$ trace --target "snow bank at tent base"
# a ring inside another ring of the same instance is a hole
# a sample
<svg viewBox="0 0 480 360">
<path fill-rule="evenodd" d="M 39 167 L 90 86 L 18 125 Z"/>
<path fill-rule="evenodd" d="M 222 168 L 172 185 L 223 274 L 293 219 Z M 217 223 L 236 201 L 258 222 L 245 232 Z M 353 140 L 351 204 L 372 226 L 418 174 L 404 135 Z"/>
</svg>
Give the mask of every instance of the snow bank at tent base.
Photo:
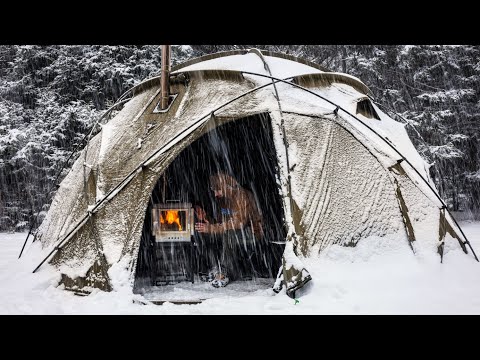
<svg viewBox="0 0 480 360">
<path fill-rule="evenodd" d="M 302 260 L 314 279 L 301 290 L 297 291 L 297 302 L 283 294 L 276 294 L 268 288 L 249 289 L 238 293 L 234 291 L 234 283 L 229 284 L 225 289 L 219 289 L 218 296 L 193 305 L 177 305 L 167 302 L 162 305 L 139 304 L 146 299 L 140 295 L 134 295 L 127 286 L 110 293 L 95 291 L 88 296 L 82 297 L 56 287 L 60 275 L 49 266 L 44 265 L 37 273 L 31 274 L 39 261 L 39 244 L 28 245 L 21 259 L 16 260 L 26 235 L 1 233 L 0 238 L 0 314 L 480 314 L 480 263 L 476 262 L 470 252 L 468 256 L 454 246 L 447 252 L 441 265 L 438 254 L 422 252 L 419 256 L 414 256 L 408 245 L 389 242 L 385 239 L 360 242 L 356 248 L 333 246 L 316 258 Z M 480 222 L 462 223 L 464 230 L 476 252 L 480 254 Z M 179 297 L 186 294 L 189 285 L 184 284 L 171 293 Z"/>
</svg>

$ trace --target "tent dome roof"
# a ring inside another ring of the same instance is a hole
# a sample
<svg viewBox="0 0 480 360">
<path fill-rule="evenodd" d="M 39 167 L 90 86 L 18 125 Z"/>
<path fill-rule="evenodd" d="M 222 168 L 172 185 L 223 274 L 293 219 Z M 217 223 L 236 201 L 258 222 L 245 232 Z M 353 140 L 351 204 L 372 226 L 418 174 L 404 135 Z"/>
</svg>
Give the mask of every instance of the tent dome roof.
<svg viewBox="0 0 480 360">
<path fill-rule="evenodd" d="M 221 52 L 207 55 L 193 59 L 177 65 L 172 68 L 172 74 L 183 72 L 197 71 L 202 70 L 225 70 L 256 73 L 264 75 L 270 75 L 274 77 L 283 79 L 287 78 L 318 74 L 324 74 L 324 76 L 336 76 L 337 79 L 347 78 L 351 82 L 357 82 L 359 86 L 365 89 L 369 92 L 368 87 L 356 77 L 347 74 L 332 72 L 322 66 L 307 60 L 292 55 L 257 49 L 250 49 L 248 50 L 241 50 Z"/>
<path fill-rule="evenodd" d="M 351 86 L 364 95 L 372 96 L 370 89 L 359 79 L 349 74 L 333 72 L 322 66 L 312 62 L 292 55 L 252 48 L 251 49 L 227 51 L 210 54 L 195 58 L 173 66 L 170 74 L 174 76 L 183 73 L 226 72 L 246 75 L 258 84 L 270 82 L 269 76 L 280 79 L 293 81 L 303 85 L 309 84 L 314 86 L 320 84 L 343 83 Z M 145 80 L 130 89 L 134 95 L 146 89 L 160 84 L 160 75 Z"/>
<path fill-rule="evenodd" d="M 172 68 L 172 72 L 178 72 L 198 70 L 228 70 L 254 72 L 268 75 L 268 71 L 265 68 L 263 60 L 266 62 L 273 76 L 282 78 L 301 75 L 318 73 L 329 72 L 326 68 L 314 63 L 291 55 L 255 49 L 241 50 L 215 53 L 193 59 L 178 65 Z"/>
</svg>

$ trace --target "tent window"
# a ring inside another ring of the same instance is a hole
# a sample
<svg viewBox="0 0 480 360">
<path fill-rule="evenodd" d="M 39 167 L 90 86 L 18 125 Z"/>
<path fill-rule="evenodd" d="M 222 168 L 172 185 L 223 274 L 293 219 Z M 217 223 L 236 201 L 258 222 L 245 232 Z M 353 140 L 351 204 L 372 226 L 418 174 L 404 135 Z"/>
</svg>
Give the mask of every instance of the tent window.
<svg viewBox="0 0 480 360">
<path fill-rule="evenodd" d="M 369 99 L 363 99 L 357 103 L 357 109 L 356 113 L 359 114 L 359 113 L 368 118 L 373 118 L 379 120 L 381 119 L 378 115 Z"/>
</svg>

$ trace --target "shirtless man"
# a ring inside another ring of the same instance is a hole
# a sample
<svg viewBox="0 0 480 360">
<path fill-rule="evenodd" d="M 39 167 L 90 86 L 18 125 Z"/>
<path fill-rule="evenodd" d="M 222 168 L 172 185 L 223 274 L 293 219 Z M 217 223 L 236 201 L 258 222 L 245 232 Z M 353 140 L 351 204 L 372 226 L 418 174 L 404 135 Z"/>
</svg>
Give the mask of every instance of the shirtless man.
<svg viewBox="0 0 480 360">
<path fill-rule="evenodd" d="M 225 173 L 218 173 L 210 177 L 210 185 L 216 199 L 219 210 L 214 223 L 209 222 L 203 209 L 199 207 L 196 208 L 197 219 L 204 222 L 195 222 L 195 230 L 202 234 L 207 234 L 221 241 L 223 246 L 213 277 L 212 286 L 217 287 L 222 287 L 227 285 L 230 279 L 252 277 L 253 273 L 252 257 L 254 254 L 256 242 L 263 240 L 262 218 L 254 197 L 251 192 L 241 187 L 235 178 Z"/>
</svg>

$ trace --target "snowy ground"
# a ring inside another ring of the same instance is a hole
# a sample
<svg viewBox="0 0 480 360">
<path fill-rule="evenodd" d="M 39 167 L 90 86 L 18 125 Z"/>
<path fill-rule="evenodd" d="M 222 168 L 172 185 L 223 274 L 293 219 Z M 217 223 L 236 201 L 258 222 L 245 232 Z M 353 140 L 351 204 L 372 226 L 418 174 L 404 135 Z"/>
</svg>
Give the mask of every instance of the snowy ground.
<svg viewBox="0 0 480 360">
<path fill-rule="evenodd" d="M 166 302 L 162 305 L 143 305 L 133 301 L 143 299 L 138 295 L 133 295 L 128 287 L 111 293 L 95 292 L 86 297 L 81 297 L 55 287 L 58 277 L 48 267 L 33 275 L 32 270 L 39 264 L 37 243 L 28 246 L 21 260 L 16 260 L 26 234 L 10 234 L 0 233 L 0 314 L 480 314 L 480 264 L 475 261 L 471 253 L 467 255 L 458 250 L 449 251 L 441 265 L 437 254 L 414 256 L 408 246 L 399 245 L 389 246 L 371 243 L 353 248 L 332 247 L 318 258 L 304 261 L 314 280 L 297 293 L 297 303 L 282 293 L 277 295 L 270 289 L 259 289 L 236 297 L 231 292 L 223 292 L 221 296 L 193 305 L 178 305 Z M 480 223 L 463 223 L 463 229 L 477 254 L 480 255 Z"/>
</svg>

